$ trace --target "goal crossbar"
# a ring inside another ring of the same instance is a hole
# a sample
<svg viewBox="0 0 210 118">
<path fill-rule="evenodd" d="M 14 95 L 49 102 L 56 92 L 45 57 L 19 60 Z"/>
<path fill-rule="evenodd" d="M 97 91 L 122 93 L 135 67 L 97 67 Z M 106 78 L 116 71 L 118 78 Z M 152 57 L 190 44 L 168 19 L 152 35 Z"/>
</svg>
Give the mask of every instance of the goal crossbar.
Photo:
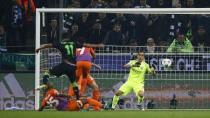
<svg viewBox="0 0 210 118">
<path fill-rule="evenodd" d="M 210 14 L 210 8 L 67 8 L 38 8 L 37 11 L 40 12 L 52 13 L 52 12 L 56 13 L 54 12 L 60 13 L 64 12 L 79 13 L 85 13 L 83 12 L 90 13 L 118 13 L 135 14 Z"/>
</svg>

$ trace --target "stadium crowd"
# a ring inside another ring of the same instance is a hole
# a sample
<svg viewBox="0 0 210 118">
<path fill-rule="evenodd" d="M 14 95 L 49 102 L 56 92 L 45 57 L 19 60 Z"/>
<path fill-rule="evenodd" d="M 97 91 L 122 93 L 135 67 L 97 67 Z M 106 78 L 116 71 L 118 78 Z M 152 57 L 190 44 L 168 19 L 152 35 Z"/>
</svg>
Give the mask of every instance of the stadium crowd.
<svg viewBox="0 0 210 118">
<path fill-rule="evenodd" d="M 82 41 L 89 43 L 103 43 L 107 45 L 119 45 L 142 46 L 146 46 L 146 52 L 156 52 L 157 50 L 155 46 L 169 46 L 169 48 L 164 51 L 171 52 L 192 52 L 196 51 L 203 52 L 207 50 L 203 47 L 210 46 L 210 15 L 201 15 L 156 15 L 152 14 L 148 15 L 135 14 L 135 15 L 119 13 L 120 14 L 109 14 L 101 13 L 95 14 L 83 13 L 77 14 L 67 13 L 63 14 L 63 24 L 61 24 L 61 15 L 53 13 L 55 14 L 46 14 L 46 26 L 41 29 L 42 33 L 41 40 L 43 42 L 51 42 L 58 41 L 61 34 L 60 31 L 67 32 L 69 33 L 71 39 Z M 5 0 L 1 0 L 0 15 L 0 51 L 17 52 L 34 52 L 35 34 L 35 9 L 44 7 L 49 8 L 56 8 L 60 7 L 69 8 L 193 8 L 210 7 L 210 0 Z M 194 47 L 199 47 L 199 50 L 194 50 Z"/>
</svg>

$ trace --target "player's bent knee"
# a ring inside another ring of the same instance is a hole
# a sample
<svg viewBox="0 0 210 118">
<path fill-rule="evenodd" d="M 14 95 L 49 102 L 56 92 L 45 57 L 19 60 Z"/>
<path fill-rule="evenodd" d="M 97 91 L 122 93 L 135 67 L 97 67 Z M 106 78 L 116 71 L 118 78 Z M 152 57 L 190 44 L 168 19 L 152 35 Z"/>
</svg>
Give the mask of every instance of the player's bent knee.
<svg viewBox="0 0 210 118">
<path fill-rule="evenodd" d="M 138 96 L 143 97 L 144 95 L 144 91 L 139 90 L 141 91 L 138 92 Z"/>
</svg>

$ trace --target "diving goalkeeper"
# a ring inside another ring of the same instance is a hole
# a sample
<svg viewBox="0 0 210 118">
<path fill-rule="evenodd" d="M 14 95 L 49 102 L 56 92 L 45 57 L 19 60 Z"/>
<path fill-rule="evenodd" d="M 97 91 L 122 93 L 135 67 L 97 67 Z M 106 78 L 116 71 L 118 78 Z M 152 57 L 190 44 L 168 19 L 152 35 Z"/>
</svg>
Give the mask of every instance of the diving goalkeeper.
<svg viewBox="0 0 210 118">
<path fill-rule="evenodd" d="M 146 73 L 150 73 L 154 75 L 156 74 L 154 68 L 150 68 L 148 64 L 145 61 L 145 57 L 144 52 L 140 52 L 137 54 L 137 58 L 138 59 L 132 60 L 128 63 L 123 66 L 123 67 L 128 68 L 130 68 L 130 71 L 128 79 L 119 89 L 117 93 L 116 92 L 113 98 L 112 105 L 112 109 L 114 110 L 118 102 L 120 96 L 125 96 L 134 91 L 137 98 L 137 107 L 142 110 L 144 110 L 143 99 L 144 101 L 144 83 L 145 75 Z"/>
</svg>

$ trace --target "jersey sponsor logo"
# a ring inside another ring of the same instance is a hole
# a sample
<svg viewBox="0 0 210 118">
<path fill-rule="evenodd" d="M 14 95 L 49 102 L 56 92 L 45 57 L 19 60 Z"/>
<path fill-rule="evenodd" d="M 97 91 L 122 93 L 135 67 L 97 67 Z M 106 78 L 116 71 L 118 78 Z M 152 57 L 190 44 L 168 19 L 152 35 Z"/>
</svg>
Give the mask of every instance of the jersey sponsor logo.
<svg viewBox="0 0 210 118">
<path fill-rule="evenodd" d="M 34 95 L 32 90 L 27 92 L 24 91 L 20 84 L 16 79 L 14 74 L 7 74 L 0 82 L 0 110 L 2 110 L 12 108 L 25 109 L 29 110 L 33 110 L 34 108 Z"/>
</svg>

